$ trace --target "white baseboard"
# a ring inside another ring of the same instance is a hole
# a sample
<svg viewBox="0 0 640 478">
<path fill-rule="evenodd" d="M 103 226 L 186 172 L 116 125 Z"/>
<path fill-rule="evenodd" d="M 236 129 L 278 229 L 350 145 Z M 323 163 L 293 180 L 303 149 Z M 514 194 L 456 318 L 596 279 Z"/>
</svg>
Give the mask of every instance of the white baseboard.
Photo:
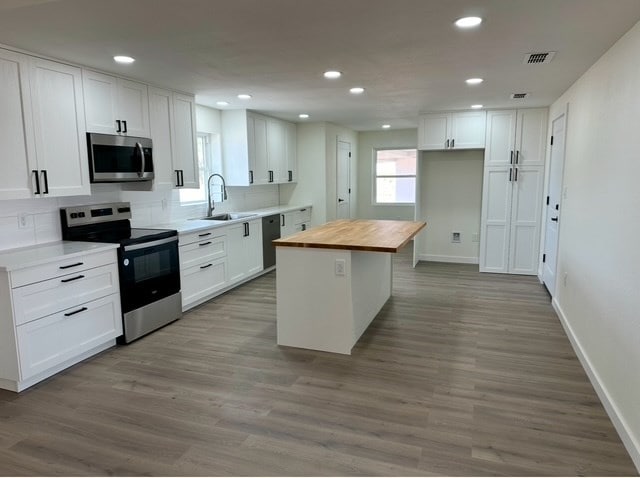
<svg viewBox="0 0 640 478">
<path fill-rule="evenodd" d="M 640 473 L 640 444 L 630 429 L 626 421 L 611 398 L 607 390 L 593 366 L 575 334 L 556 298 L 553 298 L 552 305 L 557 314 L 564 329 L 579 360 L 614 426 L 637 469 Z"/>
<path fill-rule="evenodd" d="M 479 264 L 479 257 L 453 256 L 436 255 L 428 254 L 419 254 L 418 259 L 422 261 L 442 262 L 451 263 L 477 264 Z"/>
</svg>

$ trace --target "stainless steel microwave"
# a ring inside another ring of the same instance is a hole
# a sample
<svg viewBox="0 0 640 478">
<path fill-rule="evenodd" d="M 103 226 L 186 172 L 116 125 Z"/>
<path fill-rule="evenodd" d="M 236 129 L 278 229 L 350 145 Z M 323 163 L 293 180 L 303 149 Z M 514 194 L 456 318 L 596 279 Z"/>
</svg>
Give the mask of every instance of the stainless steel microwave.
<svg viewBox="0 0 640 478">
<path fill-rule="evenodd" d="M 92 183 L 118 182 L 149 181 L 154 179 L 154 171 L 152 147 L 152 140 L 148 138 L 91 133 L 87 133 L 90 179 Z"/>
</svg>

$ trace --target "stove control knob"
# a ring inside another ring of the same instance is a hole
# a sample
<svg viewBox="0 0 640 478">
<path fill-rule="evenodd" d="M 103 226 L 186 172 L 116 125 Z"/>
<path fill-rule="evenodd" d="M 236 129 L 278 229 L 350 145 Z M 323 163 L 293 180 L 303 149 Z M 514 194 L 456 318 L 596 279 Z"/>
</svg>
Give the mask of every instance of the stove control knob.
<svg viewBox="0 0 640 478">
<path fill-rule="evenodd" d="M 70 216 L 73 220 L 74 219 L 78 217 L 78 213 L 72 213 L 71 212 Z"/>
</svg>

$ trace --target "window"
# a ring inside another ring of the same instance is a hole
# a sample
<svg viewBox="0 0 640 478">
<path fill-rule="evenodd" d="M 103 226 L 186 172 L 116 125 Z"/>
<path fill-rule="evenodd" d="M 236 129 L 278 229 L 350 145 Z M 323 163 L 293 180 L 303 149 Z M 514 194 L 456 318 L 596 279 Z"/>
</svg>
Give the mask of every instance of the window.
<svg viewBox="0 0 640 478">
<path fill-rule="evenodd" d="M 392 150 L 375 150 L 375 174 L 374 190 L 375 204 L 414 204 L 415 200 L 417 151 L 414 149 L 396 149 Z"/>
<path fill-rule="evenodd" d="M 206 202 L 206 179 L 214 172 L 214 165 L 221 161 L 216 161 L 220 155 L 219 148 L 219 136 L 210 134 L 198 133 L 196 142 L 199 176 L 199 189 L 179 189 L 180 203 Z"/>
</svg>

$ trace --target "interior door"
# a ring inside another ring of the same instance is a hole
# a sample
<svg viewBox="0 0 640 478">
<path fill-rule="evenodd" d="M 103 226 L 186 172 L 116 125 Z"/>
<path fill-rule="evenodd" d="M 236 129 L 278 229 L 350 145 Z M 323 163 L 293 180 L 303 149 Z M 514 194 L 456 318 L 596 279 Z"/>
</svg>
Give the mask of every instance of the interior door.
<svg viewBox="0 0 640 478">
<path fill-rule="evenodd" d="M 336 190 L 337 196 L 336 215 L 337 219 L 350 219 L 350 166 L 351 144 L 343 141 L 337 141 L 337 185 Z"/>
<path fill-rule="evenodd" d="M 566 115 L 563 115 L 553 121 L 552 126 L 552 131 L 553 143 L 551 146 L 548 197 L 546 208 L 546 222 L 544 252 L 544 258 L 542 278 L 545 285 L 552 297 L 555 295 L 558 241 L 559 235 L 560 207 L 564 160 L 565 144 L 565 125 Z"/>
</svg>

